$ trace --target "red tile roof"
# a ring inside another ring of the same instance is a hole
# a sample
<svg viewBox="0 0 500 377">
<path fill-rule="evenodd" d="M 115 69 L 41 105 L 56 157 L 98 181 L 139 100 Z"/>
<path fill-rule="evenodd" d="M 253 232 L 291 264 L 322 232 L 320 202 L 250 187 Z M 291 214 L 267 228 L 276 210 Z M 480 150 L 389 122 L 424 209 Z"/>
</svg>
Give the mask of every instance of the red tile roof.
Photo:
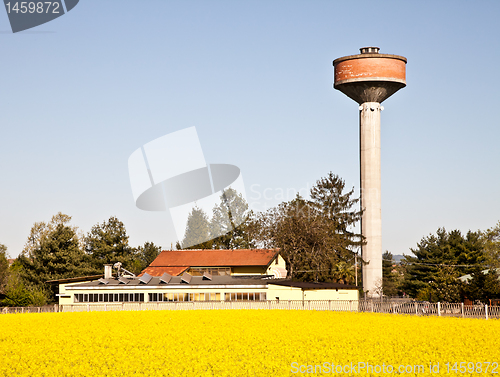
<svg viewBox="0 0 500 377">
<path fill-rule="evenodd" d="M 143 270 L 139 276 L 141 276 L 145 273 L 147 273 L 152 276 L 162 276 L 165 272 L 173 276 L 177 276 L 183 273 L 183 272 L 189 268 L 190 267 L 147 267 L 147 268 Z"/>
<path fill-rule="evenodd" d="M 266 267 L 275 259 L 278 254 L 278 250 L 274 249 L 247 249 L 225 250 L 212 250 L 170 250 L 162 251 L 155 260 L 151 263 L 149 267 L 223 267 L 250 266 L 261 266 Z"/>
</svg>

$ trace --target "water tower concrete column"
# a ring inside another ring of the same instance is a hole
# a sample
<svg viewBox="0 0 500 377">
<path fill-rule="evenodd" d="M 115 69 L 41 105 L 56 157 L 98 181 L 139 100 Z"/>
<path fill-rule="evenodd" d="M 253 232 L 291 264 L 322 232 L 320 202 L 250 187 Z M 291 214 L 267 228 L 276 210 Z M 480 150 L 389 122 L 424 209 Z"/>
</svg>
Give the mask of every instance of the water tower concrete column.
<svg viewBox="0 0 500 377">
<path fill-rule="evenodd" d="M 380 113 L 383 107 L 377 102 L 364 102 L 360 107 L 360 168 L 361 208 L 365 209 L 362 216 L 361 231 L 368 243 L 362 248 L 363 259 L 370 262 L 363 267 L 363 273 L 364 291 L 369 293 L 377 293 L 382 280 L 382 233 L 381 210 L 381 171 L 380 138 Z"/>
</svg>

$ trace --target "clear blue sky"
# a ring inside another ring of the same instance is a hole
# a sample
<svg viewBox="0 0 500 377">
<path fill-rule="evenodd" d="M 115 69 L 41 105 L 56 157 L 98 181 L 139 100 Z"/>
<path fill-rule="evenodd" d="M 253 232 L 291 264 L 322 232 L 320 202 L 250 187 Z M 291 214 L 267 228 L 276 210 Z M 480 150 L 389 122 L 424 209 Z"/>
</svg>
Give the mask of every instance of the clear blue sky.
<svg viewBox="0 0 500 377">
<path fill-rule="evenodd" d="M 435 232 L 439 226 L 464 231 L 491 228 L 500 218 L 500 122 L 496 114 L 500 83 L 500 2 L 496 1 L 239 1 L 82 0 L 71 12 L 49 23 L 22 33 L 11 34 L 6 12 L 0 10 L 0 104 L 0 243 L 5 243 L 11 256 L 18 256 L 35 221 L 47 221 L 59 211 L 73 216 L 73 223 L 86 233 L 95 224 L 116 215 L 126 226 L 132 247 L 151 241 L 168 249 L 176 237 L 167 213 L 144 212 L 135 207 L 129 182 L 127 160 L 131 153 L 145 143 L 177 130 L 195 125 L 208 163 L 230 163 L 241 168 L 249 202 L 255 208 L 267 208 L 293 196 L 295 191 L 308 188 L 331 170 L 345 179 L 359 194 L 358 104 L 332 88 L 334 58 L 357 53 L 362 46 L 379 46 L 382 52 L 407 56 L 407 87 L 386 101 L 382 115 L 382 192 L 383 248 L 395 254 L 408 253 L 422 237 Z"/>
</svg>

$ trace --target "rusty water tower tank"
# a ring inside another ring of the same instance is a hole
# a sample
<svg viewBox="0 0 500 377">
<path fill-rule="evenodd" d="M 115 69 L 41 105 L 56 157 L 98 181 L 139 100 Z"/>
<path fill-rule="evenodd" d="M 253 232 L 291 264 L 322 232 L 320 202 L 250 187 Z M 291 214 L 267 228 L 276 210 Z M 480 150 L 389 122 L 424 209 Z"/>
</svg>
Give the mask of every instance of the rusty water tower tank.
<svg viewBox="0 0 500 377">
<path fill-rule="evenodd" d="M 333 60 L 334 70 L 334 85 L 335 89 L 339 90 L 358 103 L 361 104 L 365 102 L 376 102 L 381 103 L 397 91 L 406 86 L 406 67 L 407 59 L 401 56 L 386 54 L 379 54 L 379 47 L 365 47 L 360 49 L 361 54 L 346 56 Z"/>
</svg>

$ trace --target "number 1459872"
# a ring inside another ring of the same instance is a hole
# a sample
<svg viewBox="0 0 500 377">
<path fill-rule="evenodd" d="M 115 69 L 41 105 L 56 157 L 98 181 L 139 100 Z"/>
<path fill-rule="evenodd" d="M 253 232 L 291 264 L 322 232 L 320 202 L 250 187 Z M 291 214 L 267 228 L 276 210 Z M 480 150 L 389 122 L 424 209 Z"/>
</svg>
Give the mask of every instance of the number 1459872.
<svg viewBox="0 0 500 377">
<path fill-rule="evenodd" d="M 447 373 L 453 372 L 458 373 L 478 373 L 478 374 L 482 373 L 499 374 L 498 367 L 498 362 L 460 362 L 450 363 L 448 362 L 444 364 L 447 369 Z"/>
<path fill-rule="evenodd" d="M 60 13 L 59 8 L 61 3 L 57 2 L 13 2 L 5 3 L 8 13 L 50 13 Z"/>
</svg>

